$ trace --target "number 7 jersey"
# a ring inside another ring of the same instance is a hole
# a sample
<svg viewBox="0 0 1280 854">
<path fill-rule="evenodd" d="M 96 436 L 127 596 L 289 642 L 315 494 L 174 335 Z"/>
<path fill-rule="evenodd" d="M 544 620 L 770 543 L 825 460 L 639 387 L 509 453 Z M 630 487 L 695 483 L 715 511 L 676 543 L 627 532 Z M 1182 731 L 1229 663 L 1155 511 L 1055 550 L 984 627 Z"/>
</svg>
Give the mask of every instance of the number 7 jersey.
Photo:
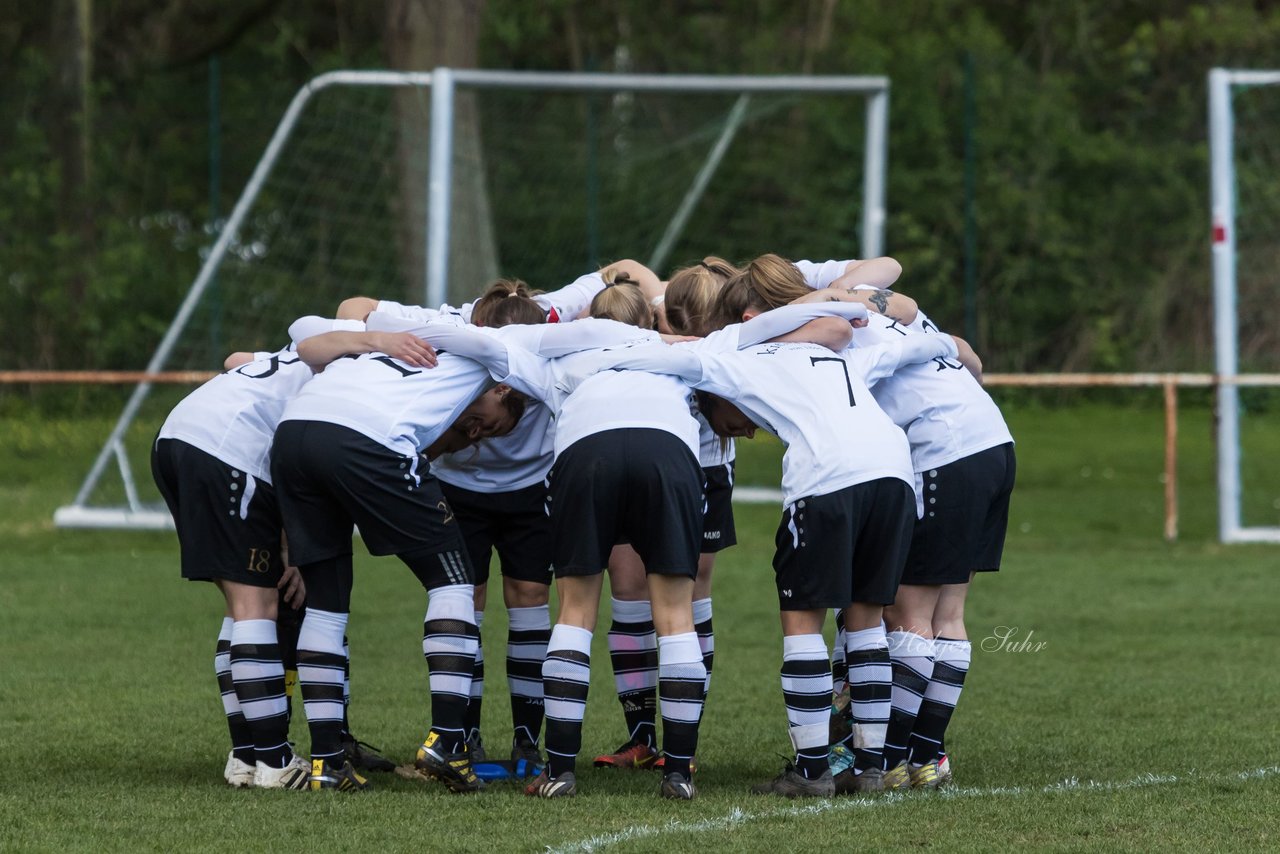
<svg viewBox="0 0 1280 854">
<path fill-rule="evenodd" d="M 757 424 L 780 438 L 787 446 L 783 461 L 782 487 L 786 504 L 806 496 L 828 494 L 846 487 L 886 477 L 898 478 L 910 486 L 915 481 L 907 438 L 874 400 L 868 387 L 903 364 L 955 353 L 949 336 L 915 336 L 905 345 L 893 344 L 837 353 L 816 344 L 768 343 L 733 352 L 701 354 L 702 376 L 696 387 L 730 400 Z"/>
</svg>

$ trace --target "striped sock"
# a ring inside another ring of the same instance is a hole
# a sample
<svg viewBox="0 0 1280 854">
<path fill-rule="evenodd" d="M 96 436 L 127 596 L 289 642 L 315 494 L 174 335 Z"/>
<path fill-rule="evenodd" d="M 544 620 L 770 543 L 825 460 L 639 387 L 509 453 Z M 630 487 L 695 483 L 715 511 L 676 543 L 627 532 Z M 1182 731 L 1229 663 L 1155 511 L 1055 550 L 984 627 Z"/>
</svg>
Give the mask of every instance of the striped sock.
<svg viewBox="0 0 1280 854">
<path fill-rule="evenodd" d="M 710 681 L 713 669 L 715 645 L 712 616 L 712 602 L 710 598 L 695 600 L 692 604 L 694 626 L 707 675 L 705 690 L 709 693 Z"/>
<path fill-rule="evenodd" d="M 544 700 L 542 678 L 542 667 L 551 633 L 548 605 L 508 609 L 509 623 L 507 658 L 507 671 L 515 742 L 537 745 L 541 733 L 544 711 Z"/>
<path fill-rule="evenodd" d="M 311 736 L 311 755 L 313 759 L 337 760 L 343 753 L 341 738 L 344 714 L 343 691 L 347 658 L 343 650 L 343 637 L 348 617 L 348 613 L 332 612 L 309 608 L 299 634 L 297 660 L 304 707 Z"/>
<path fill-rule="evenodd" d="M 548 758 L 548 775 L 554 778 L 565 772 L 574 770 L 577 756 L 581 748 L 581 732 L 590 678 L 590 647 L 593 633 L 583 628 L 560 624 L 553 627 L 542 671 L 545 696 L 546 732 L 545 744 Z"/>
<path fill-rule="evenodd" d="M 657 689 L 658 672 L 657 640 L 652 618 L 651 606 L 648 601 L 624 601 L 612 599 L 612 621 L 608 635 L 608 644 L 618 697 L 622 704 L 630 740 L 656 746 Z"/>
<path fill-rule="evenodd" d="M 910 740 L 911 760 L 913 764 L 924 764 L 942 756 L 944 735 L 960 696 L 971 660 L 971 645 L 969 641 L 940 637 L 934 640 L 935 654 L 933 673 L 924 695 Z"/>
<path fill-rule="evenodd" d="M 473 745 L 480 745 L 481 716 L 484 688 L 484 665 L 483 642 L 480 633 L 484 612 L 480 611 L 473 611 L 477 632 L 477 645 L 470 689 L 470 696 L 465 719 L 466 740 Z"/>
<path fill-rule="evenodd" d="M 292 758 L 292 751 L 288 743 L 288 708 L 285 693 L 285 675 L 277 642 L 276 625 L 272 619 L 238 620 L 233 624 L 230 651 L 230 663 L 235 690 L 244 716 L 253 734 L 256 761 L 274 768 L 283 768 Z"/>
<path fill-rule="evenodd" d="M 883 752 L 891 705 L 892 671 L 884 626 L 856 631 L 846 631 L 846 652 L 853 724 L 853 743 L 856 773 L 873 768 L 883 769 Z"/>
<path fill-rule="evenodd" d="M 252 766 L 256 760 L 252 732 L 243 714 L 235 688 L 232 673 L 230 655 L 231 639 L 234 622 L 231 617 L 225 617 L 222 622 L 215 651 L 215 671 L 232 745 L 232 752 L 236 759 Z"/>
<path fill-rule="evenodd" d="M 887 635 L 893 680 L 890 718 L 887 730 L 884 755 L 886 768 L 893 768 L 907 759 L 909 740 L 933 671 L 933 641 L 915 633 L 895 630 Z"/>
<path fill-rule="evenodd" d="M 699 725 L 704 705 L 707 673 L 698 635 L 694 632 L 658 638 L 659 676 L 658 687 L 663 722 L 664 774 L 679 772 L 687 778 L 691 775 L 689 766 L 697 748 Z"/>
<path fill-rule="evenodd" d="M 431 730 L 439 734 L 444 752 L 453 753 L 461 751 L 465 738 L 467 708 L 471 699 L 471 684 L 480 635 L 474 621 L 473 597 L 474 586 L 467 584 L 440 586 L 431 591 L 423 628 L 423 652 L 428 665 L 431 700 Z"/>
<path fill-rule="evenodd" d="M 795 751 L 795 767 L 807 779 L 816 779 L 828 771 L 830 701 L 832 690 L 831 666 L 825 641 L 820 633 L 784 637 L 781 682 L 790 735 Z"/>
<path fill-rule="evenodd" d="M 343 675 L 343 736 L 350 736 L 349 714 L 351 698 L 350 663 L 351 663 L 349 638 L 344 633 L 343 642 L 344 670 Z"/>
<path fill-rule="evenodd" d="M 835 636 L 833 646 L 832 666 L 833 688 L 833 695 L 842 692 L 848 685 L 848 670 L 846 660 L 846 631 L 844 623 L 844 609 L 836 609 L 834 613 L 835 621 Z"/>
</svg>

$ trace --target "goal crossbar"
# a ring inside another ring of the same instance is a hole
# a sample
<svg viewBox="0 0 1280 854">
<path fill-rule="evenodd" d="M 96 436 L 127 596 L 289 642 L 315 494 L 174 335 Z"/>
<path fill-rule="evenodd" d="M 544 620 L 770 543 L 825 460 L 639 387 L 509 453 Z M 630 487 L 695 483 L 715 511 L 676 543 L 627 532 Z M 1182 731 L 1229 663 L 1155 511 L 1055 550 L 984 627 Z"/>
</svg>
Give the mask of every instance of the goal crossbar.
<svg viewBox="0 0 1280 854">
<path fill-rule="evenodd" d="M 245 186 L 143 373 L 150 376 L 162 373 L 178 341 L 239 235 L 249 214 L 308 105 L 319 92 L 335 86 L 415 87 L 429 91 L 431 111 L 425 247 L 424 305 L 437 305 L 446 301 L 453 161 L 454 97 L 457 89 L 522 89 L 556 91 L 712 93 L 737 94 L 742 98 L 756 93 L 844 93 L 866 97 L 866 117 L 860 250 L 863 258 L 882 254 L 887 147 L 889 79 L 882 76 L 818 76 L 662 75 L 502 71 L 438 68 L 430 72 L 334 71 L 319 75 L 301 87 L 289 104 Z M 114 527 L 113 519 L 130 528 L 152 510 L 138 503 L 136 486 L 123 449 L 126 433 L 153 388 L 145 379 L 135 387 L 71 504 L 56 511 L 55 523 L 63 527 Z M 677 210 L 672 212 L 672 222 L 649 257 L 660 260 L 675 242 L 688 208 L 696 203 L 741 118 L 735 110 L 716 146 Z M 129 506 L 99 512 L 88 503 L 114 457 Z"/>
</svg>

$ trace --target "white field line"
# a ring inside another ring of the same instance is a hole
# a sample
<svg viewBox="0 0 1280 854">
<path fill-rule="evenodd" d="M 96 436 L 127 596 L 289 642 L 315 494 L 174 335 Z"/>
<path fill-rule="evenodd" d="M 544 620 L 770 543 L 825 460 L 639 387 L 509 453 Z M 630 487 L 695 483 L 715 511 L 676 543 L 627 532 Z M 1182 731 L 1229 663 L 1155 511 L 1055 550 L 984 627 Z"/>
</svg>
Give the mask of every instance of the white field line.
<svg viewBox="0 0 1280 854">
<path fill-rule="evenodd" d="M 690 834 L 712 831 L 729 831 L 751 822 L 776 818 L 792 818 L 831 812 L 888 808 L 916 800 L 905 793 L 892 793 L 880 796 L 845 797 L 821 800 L 779 809 L 754 811 L 736 807 L 723 816 L 685 822 L 675 821 L 660 825 L 637 825 L 615 833 L 595 836 L 546 849 L 549 854 L 591 854 L 621 843 L 673 833 Z M 1270 766 L 1226 775 L 1200 775 L 1193 771 L 1182 774 L 1145 774 L 1125 782 L 1101 782 L 1071 778 L 1042 787 L 946 788 L 929 796 L 945 799 L 1011 797 L 1033 794 L 1112 791 L 1187 783 L 1200 783 L 1212 780 L 1244 781 L 1280 775 L 1280 766 Z"/>
</svg>

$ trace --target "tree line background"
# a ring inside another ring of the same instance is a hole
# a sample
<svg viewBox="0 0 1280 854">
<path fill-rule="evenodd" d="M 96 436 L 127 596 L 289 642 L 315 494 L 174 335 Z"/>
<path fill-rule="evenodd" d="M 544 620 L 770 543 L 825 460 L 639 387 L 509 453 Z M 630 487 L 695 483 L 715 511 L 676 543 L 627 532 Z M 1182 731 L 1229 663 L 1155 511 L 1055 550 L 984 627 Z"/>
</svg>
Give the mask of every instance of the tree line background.
<svg viewBox="0 0 1280 854">
<path fill-rule="evenodd" d="M 1280 3 L 1170 0 L 803 0 L 540 0 L 54 0 L 0 5 L 0 366 L 7 368 L 139 368 L 147 361 L 293 94 L 307 80 L 330 69 L 466 67 L 661 73 L 884 74 L 891 80 L 886 247 L 905 267 L 900 287 L 949 328 L 962 329 L 966 263 L 977 281 L 976 345 L 990 370 L 1208 370 L 1213 366 L 1205 74 L 1211 66 L 1274 68 L 1280 52 Z M 1261 369 L 1277 370 L 1279 294 L 1272 286 L 1244 314 L 1243 349 Z M 742 257 L 775 249 L 776 224 L 761 216 L 759 233 Z M 973 202 L 975 242 L 966 245 L 966 194 Z M 218 127 L 211 128 L 210 84 L 217 75 Z M 967 114 L 974 162 L 968 186 L 965 161 Z M 211 174 L 210 143 L 219 140 L 218 173 Z M 736 208 L 739 220 L 751 223 L 750 204 Z M 762 188 L 760 209 L 778 203 Z"/>
</svg>

